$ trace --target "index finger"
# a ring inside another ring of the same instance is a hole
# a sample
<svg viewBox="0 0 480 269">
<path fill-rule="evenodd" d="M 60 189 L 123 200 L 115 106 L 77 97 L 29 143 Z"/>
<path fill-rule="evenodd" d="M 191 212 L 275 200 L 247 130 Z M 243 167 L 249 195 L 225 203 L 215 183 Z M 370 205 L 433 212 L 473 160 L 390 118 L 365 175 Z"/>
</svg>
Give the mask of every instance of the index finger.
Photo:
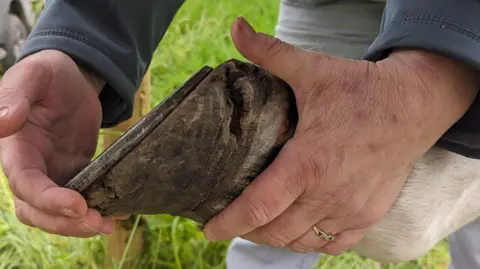
<svg viewBox="0 0 480 269">
<path fill-rule="evenodd" d="M 268 223 L 277 217 L 291 205 L 303 192 L 303 186 L 297 183 L 301 180 L 299 171 L 291 170 L 300 166 L 296 165 L 296 155 L 289 152 L 291 144 L 288 141 L 277 157 L 267 169 L 266 169 L 246 188 L 242 194 L 238 197 L 220 213 L 206 224 L 204 231 L 206 238 L 211 241 L 228 240 L 240 236 Z"/>
<path fill-rule="evenodd" d="M 11 190 L 14 195 L 31 206 L 50 215 L 60 215 L 77 218 L 83 217 L 87 212 L 87 204 L 83 197 L 78 193 L 72 190 L 60 187 L 46 175 L 47 170 L 42 156 L 37 148 L 21 140 L 19 134 L 14 135 L 0 140 L 2 162 L 5 174 L 7 177 Z"/>
</svg>

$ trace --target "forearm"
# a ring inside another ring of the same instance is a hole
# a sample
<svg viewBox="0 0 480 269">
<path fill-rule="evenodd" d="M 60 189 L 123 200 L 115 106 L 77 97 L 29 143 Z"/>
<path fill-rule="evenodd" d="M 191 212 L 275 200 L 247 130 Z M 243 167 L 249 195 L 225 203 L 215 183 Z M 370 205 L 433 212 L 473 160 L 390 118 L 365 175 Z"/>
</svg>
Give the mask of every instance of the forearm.
<svg viewBox="0 0 480 269">
<path fill-rule="evenodd" d="M 74 58 L 78 63 L 102 77 L 106 83 L 100 95 L 100 99 L 102 103 L 103 116 L 102 127 L 109 127 L 128 119 L 133 111 L 134 97 L 143 76 L 150 63 L 152 55 L 171 22 L 176 12 L 182 4 L 183 0 L 144 0 L 140 1 L 132 0 L 115 1 L 111 0 L 83 0 L 79 1 L 59 0 L 48 0 L 42 13 L 25 46 L 20 59 L 38 51 L 48 49 L 60 50 Z"/>
<path fill-rule="evenodd" d="M 453 88 L 446 89 L 448 92 L 438 92 L 446 99 L 451 93 L 450 103 L 460 106 L 467 104 L 466 112 L 442 137 L 438 142 L 438 146 L 469 157 L 480 158 L 480 98 L 477 94 L 478 89 L 471 89 L 471 85 L 477 85 L 480 74 L 480 15 L 480 0 L 425 0 L 421 1 L 413 0 L 388 0 L 385 10 L 380 33 L 378 37 L 366 52 L 365 59 L 373 61 L 379 61 L 392 55 L 391 52 L 399 49 L 410 48 L 436 52 L 447 58 L 453 60 L 437 65 L 433 65 L 433 69 L 428 72 L 429 76 L 441 75 L 449 77 L 450 81 L 458 81 L 463 78 L 462 85 L 467 85 L 463 89 Z M 458 96 L 466 98 L 467 103 L 453 103 L 462 99 Z M 453 107 L 445 107 L 446 114 Z"/>
</svg>

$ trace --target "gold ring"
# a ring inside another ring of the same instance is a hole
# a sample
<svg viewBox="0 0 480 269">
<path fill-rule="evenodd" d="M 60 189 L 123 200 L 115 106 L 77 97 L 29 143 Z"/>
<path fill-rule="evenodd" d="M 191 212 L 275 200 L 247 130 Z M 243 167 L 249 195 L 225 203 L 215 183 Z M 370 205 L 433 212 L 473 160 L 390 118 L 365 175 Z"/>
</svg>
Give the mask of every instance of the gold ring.
<svg viewBox="0 0 480 269">
<path fill-rule="evenodd" d="M 314 231 L 316 235 L 327 241 L 332 241 L 336 238 L 332 234 L 324 232 L 323 230 L 314 225 L 313 228 Z"/>
</svg>

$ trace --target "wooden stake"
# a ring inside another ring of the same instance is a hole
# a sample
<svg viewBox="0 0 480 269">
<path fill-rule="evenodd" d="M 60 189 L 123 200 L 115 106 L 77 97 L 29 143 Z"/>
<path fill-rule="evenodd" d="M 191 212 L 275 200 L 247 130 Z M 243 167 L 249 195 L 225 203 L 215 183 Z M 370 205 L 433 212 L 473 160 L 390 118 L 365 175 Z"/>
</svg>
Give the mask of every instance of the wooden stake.
<svg viewBox="0 0 480 269">
<path fill-rule="evenodd" d="M 114 220 L 114 232 L 106 237 L 107 251 L 107 256 L 105 259 L 105 268 L 117 268 L 125 251 L 132 229 L 136 216 L 132 216 L 126 220 Z M 111 128 L 104 130 L 116 133 L 123 133 L 126 131 L 151 110 L 151 80 L 150 73 L 148 70 L 142 81 L 139 89 L 136 95 L 133 115 L 129 120 Z M 143 233 L 145 229 L 145 222 L 141 219 L 135 233 L 128 250 L 126 258 L 126 263 L 124 263 L 122 268 L 132 268 L 136 258 L 139 258 L 144 248 L 144 240 Z M 105 149 L 117 140 L 121 135 L 109 134 L 103 136 L 102 143 L 103 150 Z"/>
<path fill-rule="evenodd" d="M 141 118 L 148 113 L 151 109 L 151 81 L 150 72 L 148 71 L 145 75 L 142 81 L 139 89 L 136 94 L 133 114 L 131 118 L 127 121 L 121 123 L 113 128 L 105 129 L 105 131 L 109 132 L 125 132 L 132 126 Z M 102 140 L 103 144 L 103 148 L 105 149 L 116 141 L 120 136 L 120 135 L 109 134 L 104 136 Z"/>
</svg>

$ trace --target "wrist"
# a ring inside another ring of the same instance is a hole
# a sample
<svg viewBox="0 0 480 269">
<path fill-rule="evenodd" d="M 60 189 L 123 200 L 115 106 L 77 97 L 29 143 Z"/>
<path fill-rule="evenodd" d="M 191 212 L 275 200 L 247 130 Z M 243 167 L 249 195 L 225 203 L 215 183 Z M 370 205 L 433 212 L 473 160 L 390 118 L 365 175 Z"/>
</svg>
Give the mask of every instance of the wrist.
<svg viewBox="0 0 480 269">
<path fill-rule="evenodd" d="M 405 78 L 413 81 L 413 87 L 405 90 L 417 90 L 421 87 L 419 100 L 424 102 L 416 105 L 424 106 L 425 115 L 429 115 L 428 119 L 435 121 L 446 130 L 462 117 L 472 104 L 480 88 L 480 71 L 462 62 L 434 52 L 430 52 L 422 50 L 411 50 L 403 49 L 392 52 L 386 60 L 389 62 L 393 61 L 403 66 L 403 72 L 412 75 L 405 75 Z M 418 86 L 420 82 L 422 85 Z"/>
<path fill-rule="evenodd" d="M 99 75 L 95 72 L 90 69 L 86 68 L 86 67 L 79 64 L 78 63 L 78 67 L 84 77 L 88 82 L 97 94 L 98 95 L 99 95 L 106 84 L 106 81 Z"/>
</svg>

